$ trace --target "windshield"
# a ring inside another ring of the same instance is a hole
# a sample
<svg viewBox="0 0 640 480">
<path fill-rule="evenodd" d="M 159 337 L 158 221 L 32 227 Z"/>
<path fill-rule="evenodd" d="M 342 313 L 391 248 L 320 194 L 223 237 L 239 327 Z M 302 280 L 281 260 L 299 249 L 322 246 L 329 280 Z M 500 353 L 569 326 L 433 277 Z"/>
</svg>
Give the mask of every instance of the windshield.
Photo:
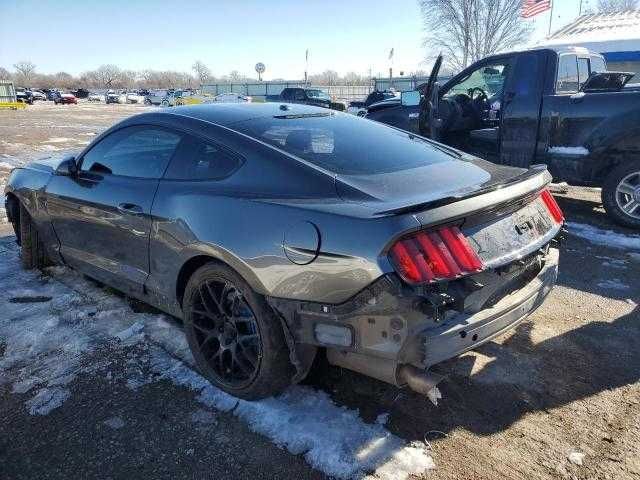
<svg viewBox="0 0 640 480">
<path fill-rule="evenodd" d="M 328 94 L 321 90 L 307 90 L 307 93 L 308 97 L 312 98 L 316 98 L 330 100 L 330 98 Z"/>
<path fill-rule="evenodd" d="M 324 169 L 338 174 L 353 175 L 381 174 L 421 167 L 449 160 L 453 157 L 444 153 L 429 142 L 404 131 L 397 130 L 380 123 L 341 113 L 333 112 L 256 118 L 234 124 L 233 128 L 286 151 Z"/>
<path fill-rule="evenodd" d="M 482 67 L 474 71 L 465 78 L 453 86 L 444 96 L 447 97 L 460 94 L 469 94 L 472 89 L 480 89 L 490 97 L 496 96 L 497 94 L 501 94 L 506 76 L 506 64 L 498 64 Z"/>
</svg>

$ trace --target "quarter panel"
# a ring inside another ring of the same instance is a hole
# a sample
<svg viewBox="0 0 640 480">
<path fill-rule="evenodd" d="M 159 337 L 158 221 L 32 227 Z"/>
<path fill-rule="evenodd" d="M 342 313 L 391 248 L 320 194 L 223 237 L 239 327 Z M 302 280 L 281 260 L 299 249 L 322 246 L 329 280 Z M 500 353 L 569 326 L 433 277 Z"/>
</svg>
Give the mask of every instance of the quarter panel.
<svg viewBox="0 0 640 480">
<path fill-rule="evenodd" d="M 197 255 L 209 255 L 230 265 L 259 293 L 276 297 L 340 304 L 392 268 L 381 253 L 391 238 L 400 232 L 418 228 L 419 222 L 411 215 L 367 219 L 317 211 L 317 200 L 297 201 L 241 198 L 198 191 L 203 185 L 187 187 L 176 182 L 161 182 L 153 208 L 154 223 L 150 243 L 151 274 L 146 287 L 157 297 L 166 298 L 169 303 L 175 300 L 176 282 L 180 269 L 185 262 Z M 291 262 L 285 253 L 283 242 L 286 230 L 309 221 L 319 230 L 320 246 L 317 257 L 310 264 L 302 265 Z M 323 199 L 322 204 L 330 203 L 330 199 Z M 333 203 L 342 202 L 334 198 Z"/>
</svg>

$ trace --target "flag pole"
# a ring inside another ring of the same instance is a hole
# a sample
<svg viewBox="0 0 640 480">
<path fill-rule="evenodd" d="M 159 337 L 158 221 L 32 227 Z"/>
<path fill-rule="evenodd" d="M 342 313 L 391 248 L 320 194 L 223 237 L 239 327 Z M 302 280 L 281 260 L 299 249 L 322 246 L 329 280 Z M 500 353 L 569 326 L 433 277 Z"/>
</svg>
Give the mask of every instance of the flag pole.
<svg viewBox="0 0 640 480">
<path fill-rule="evenodd" d="M 551 10 L 550 14 L 548 32 L 548 36 L 550 36 L 551 32 L 552 22 L 553 16 L 554 4 L 553 0 L 549 3 L 551 3 Z"/>
</svg>

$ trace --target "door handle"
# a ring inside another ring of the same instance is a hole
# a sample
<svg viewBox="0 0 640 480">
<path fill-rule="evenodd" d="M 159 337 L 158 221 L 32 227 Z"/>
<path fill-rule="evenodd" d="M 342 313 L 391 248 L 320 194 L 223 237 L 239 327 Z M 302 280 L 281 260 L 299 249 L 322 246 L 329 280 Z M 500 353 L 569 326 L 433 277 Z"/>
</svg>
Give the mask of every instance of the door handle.
<svg viewBox="0 0 640 480">
<path fill-rule="evenodd" d="M 120 203 L 117 208 L 120 213 L 132 215 L 140 215 L 144 212 L 141 206 L 129 203 Z"/>
</svg>

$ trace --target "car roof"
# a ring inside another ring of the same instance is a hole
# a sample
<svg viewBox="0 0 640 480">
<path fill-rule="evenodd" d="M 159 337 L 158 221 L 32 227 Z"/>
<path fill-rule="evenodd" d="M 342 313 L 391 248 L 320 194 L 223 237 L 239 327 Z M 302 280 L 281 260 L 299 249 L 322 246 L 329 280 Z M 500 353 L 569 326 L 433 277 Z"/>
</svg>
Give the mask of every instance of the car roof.
<svg viewBox="0 0 640 480">
<path fill-rule="evenodd" d="M 156 113 L 167 115 L 180 115 L 204 121 L 221 125 L 228 125 L 256 118 L 284 115 L 299 115 L 319 113 L 329 113 L 326 108 L 297 104 L 291 104 L 279 102 L 266 102 L 264 103 L 241 103 L 205 104 L 176 107 L 172 109 L 162 110 Z"/>
</svg>

